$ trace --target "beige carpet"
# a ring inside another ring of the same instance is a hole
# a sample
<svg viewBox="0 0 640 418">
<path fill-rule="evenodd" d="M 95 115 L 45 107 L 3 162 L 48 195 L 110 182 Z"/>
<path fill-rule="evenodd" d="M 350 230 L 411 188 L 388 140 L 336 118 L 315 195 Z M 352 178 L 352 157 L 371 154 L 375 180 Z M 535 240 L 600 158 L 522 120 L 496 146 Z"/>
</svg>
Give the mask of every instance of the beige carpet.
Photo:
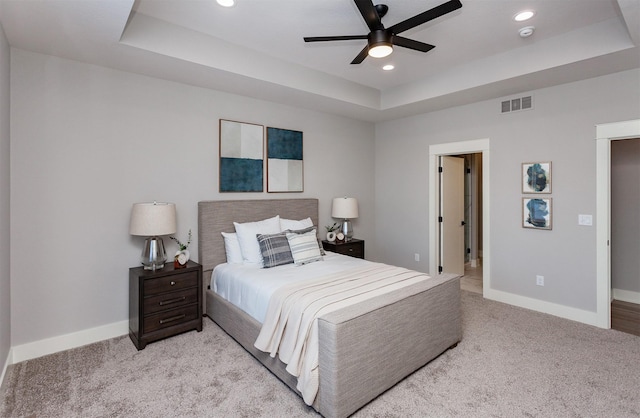
<svg viewBox="0 0 640 418">
<path fill-rule="evenodd" d="M 605 330 L 485 300 L 479 295 L 462 291 L 463 339 L 457 348 L 448 351 L 357 412 L 358 417 L 640 417 L 640 337 L 612 330 Z M 13 365 L 7 372 L 0 400 L 0 417 L 275 417 L 318 416 L 297 397 L 206 317 L 202 333 L 191 332 L 149 345 L 139 353 L 126 336 Z"/>
</svg>

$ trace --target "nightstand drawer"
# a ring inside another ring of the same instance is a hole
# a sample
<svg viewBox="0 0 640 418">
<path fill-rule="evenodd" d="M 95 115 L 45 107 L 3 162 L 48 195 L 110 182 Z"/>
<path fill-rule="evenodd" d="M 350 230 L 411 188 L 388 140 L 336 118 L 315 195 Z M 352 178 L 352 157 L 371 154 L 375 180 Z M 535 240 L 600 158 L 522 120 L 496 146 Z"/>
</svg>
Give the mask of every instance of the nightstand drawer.
<svg viewBox="0 0 640 418">
<path fill-rule="evenodd" d="M 346 242 L 331 242 L 324 240 L 322 242 L 323 248 L 327 251 L 331 251 L 340 254 L 358 258 L 364 259 L 365 253 L 364 240 L 354 238 Z"/>
<path fill-rule="evenodd" d="M 164 293 L 145 298 L 144 303 L 144 310 L 145 314 L 150 314 L 161 311 L 199 302 L 198 301 L 198 289 L 194 287 L 176 292 Z"/>
<path fill-rule="evenodd" d="M 145 296 L 153 295 L 159 293 L 168 292 L 191 287 L 197 287 L 198 283 L 198 274 L 195 270 L 187 274 L 167 276 L 154 279 L 148 279 L 144 281 L 143 289 Z"/>
<path fill-rule="evenodd" d="M 194 305 L 162 312 L 144 318 L 143 332 L 146 333 L 152 332 L 157 330 L 174 326 L 189 321 L 198 319 L 198 304 Z"/>
<path fill-rule="evenodd" d="M 337 252 L 341 254 L 348 255 L 354 257 L 360 258 L 364 258 L 364 252 L 362 246 L 349 246 L 348 244 L 344 244 L 346 245 L 336 247 Z"/>
</svg>

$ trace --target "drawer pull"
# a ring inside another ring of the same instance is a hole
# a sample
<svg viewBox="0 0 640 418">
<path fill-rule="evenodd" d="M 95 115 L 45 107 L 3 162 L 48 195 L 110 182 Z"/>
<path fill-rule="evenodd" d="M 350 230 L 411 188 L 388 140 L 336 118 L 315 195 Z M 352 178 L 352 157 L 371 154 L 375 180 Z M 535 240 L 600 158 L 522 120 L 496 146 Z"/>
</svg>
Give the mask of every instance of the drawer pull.
<svg viewBox="0 0 640 418">
<path fill-rule="evenodd" d="M 179 315 L 165 319 L 159 320 L 159 322 L 161 325 L 167 323 L 179 320 L 185 318 L 185 314 L 180 314 L 182 315 Z"/>
<path fill-rule="evenodd" d="M 172 286 L 173 286 L 177 283 L 175 281 L 171 281 L 170 284 Z"/>
<path fill-rule="evenodd" d="M 179 302 L 186 300 L 186 298 L 187 297 L 183 296 L 181 297 L 180 297 L 168 300 L 161 301 L 160 300 L 159 305 L 162 306 Z"/>
</svg>

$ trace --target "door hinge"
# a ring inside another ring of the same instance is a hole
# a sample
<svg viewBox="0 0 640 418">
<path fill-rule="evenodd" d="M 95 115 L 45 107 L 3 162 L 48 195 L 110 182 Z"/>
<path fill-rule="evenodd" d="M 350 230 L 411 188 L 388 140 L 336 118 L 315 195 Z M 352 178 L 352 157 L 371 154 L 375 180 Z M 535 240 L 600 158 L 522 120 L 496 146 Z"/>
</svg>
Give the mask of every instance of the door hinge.
<svg viewBox="0 0 640 418">
<path fill-rule="evenodd" d="M 441 165 L 438 169 L 439 173 L 442 173 L 443 172 L 443 168 Z"/>
<path fill-rule="evenodd" d="M 467 174 L 471 174 L 471 169 L 469 168 L 467 168 L 466 171 Z"/>
<path fill-rule="evenodd" d="M 466 252 L 467 250 L 467 254 L 470 254 L 471 253 L 471 249 L 469 248 L 467 248 Z"/>
<path fill-rule="evenodd" d="M 443 267 L 441 266 L 438 267 L 438 272 L 441 273 L 443 272 Z"/>
<path fill-rule="evenodd" d="M 444 217 L 440 216 L 439 215 L 438 220 L 440 223 L 443 222 L 443 218 Z"/>
</svg>

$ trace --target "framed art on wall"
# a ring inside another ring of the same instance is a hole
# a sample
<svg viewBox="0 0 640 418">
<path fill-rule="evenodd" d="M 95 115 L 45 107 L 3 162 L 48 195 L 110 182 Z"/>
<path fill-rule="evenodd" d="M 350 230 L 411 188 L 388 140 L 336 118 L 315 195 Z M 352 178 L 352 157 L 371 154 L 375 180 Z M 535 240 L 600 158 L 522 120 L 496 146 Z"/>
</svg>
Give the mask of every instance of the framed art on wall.
<svg viewBox="0 0 640 418">
<path fill-rule="evenodd" d="M 267 192 L 303 192 L 303 132 L 277 128 L 267 127 Z"/>
<path fill-rule="evenodd" d="M 220 119 L 219 126 L 219 143 L 220 160 L 219 169 L 219 192 L 264 192 L 264 174 L 264 127 L 260 125 Z"/>
<path fill-rule="evenodd" d="M 538 198 L 526 197 L 522 199 L 522 226 L 525 228 L 551 230 L 552 228 L 552 198 Z"/>
<path fill-rule="evenodd" d="M 551 194 L 551 162 L 534 162 L 532 163 L 522 163 L 522 193 L 540 193 Z"/>
</svg>

